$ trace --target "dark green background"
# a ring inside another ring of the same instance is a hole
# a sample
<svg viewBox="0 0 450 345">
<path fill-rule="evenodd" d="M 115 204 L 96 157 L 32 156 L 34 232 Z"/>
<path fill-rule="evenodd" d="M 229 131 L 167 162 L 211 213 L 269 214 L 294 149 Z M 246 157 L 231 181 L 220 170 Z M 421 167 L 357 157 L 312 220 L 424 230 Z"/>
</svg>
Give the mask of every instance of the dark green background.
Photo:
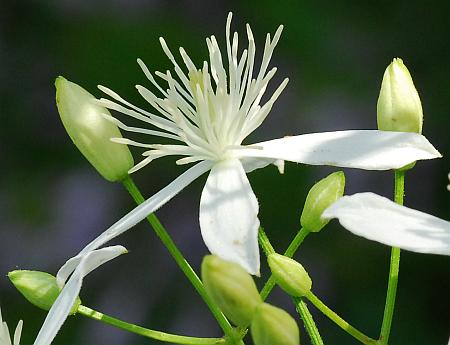
<svg viewBox="0 0 450 345">
<path fill-rule="evenodd" d="M 344 129 L 371 129 L 376 127 L 376 102 L 383 72 L 393 57 L 402 57 L 412 74 L 424 108 L 424 134 L 444 155 L 443 159 L 418 163 L 407 175 L 405 204 L 449 220 L 449 194 L 445 189 L 449 164 L 450 59 L 448 1 L 390 1 L 330 1 L 314 2 L 292 1 L 118 1 L 14 1 L 0 0 L 0 268 L 0 304 L 11 329 L 20 318 L 24 319 L 23 344 L 32 344 L 46 314 L 24 301 L 9 283 L 5 273 L 16 268 L 44 270 L 53 273 L 90 240 L 133 207 L 132 201 L 120 185 L 106 182 L 93 170 L 71 143 L 60 122 L 54 102 L 54 79 L 60 74 L 100 96 L 96 84 L 106 85 L 141 106 L 148 107 L 133 88 L 136 83 L 148 85 L 136 62 L 137 57 L 142 58 L 152 71 L 172 68 L 159 45 L 158 37 L 163 35 L 173 51 L 182 44 L 198 66 L 207 56 L 205 37 L 213 33 L 223 45 L 226 14 L 230 10 L 234 12 L 233 28 L 240 33 L 241 47 L 245 45 L 245 22 L 250 23 L 256 37 L 257 52 L 261 53 L 266 32 L 274 32 L 280 23 L 286 26 L 271 65 L 279 67 L 276 83 L 286 76 L 291 80 L 265 123 L 247 142 L 293 134 Z M 114 241 L 127 247 L 131 252 L 99 269 L 86 279 L 81 296 L 85 304 L 124 319 L 156 329 L 197 336 L 220 336 L 220 331 L 204 304 L 177 268 L 147 224 L 143 223 Z M 322 232 L 307 239 L 296 257 L 310 272 L 315 293 L 347 320 L 373 337 L 377 336 L 382 317 L 390 248 L 355 237 L 333 222 Z M 397 305 L 390 344 L 447 344 L 450 328 L 450 274 L 448 257 L 403 252 Z M 309 186 L 335 169 L 288 164 L 285 175 L 279 176 L 274 167 L 250 173 L 249 178 L 260 203 L 260 219 L 276 249 L 282 251 L 297 230 L 302 204 Z M 190 186 L 157 213 L 196 270 L 207 251 L 201 239 L 198 223 L 198 206 L 204 176 Z M 67 320 L 54 344 L 151 344 L 156 343 L 77 316 Z M 135 178 L 145 195 L 151 195 L 183 171 L 171 158 L 155 162 L 136 174 Z M 372 191 L 389 197 L 392 193 L 392 173 L 346 170 L 347 192 Z M 357 344 L 353 339 L 311 308 L 326 344 Z M 283 306 L 295 315 L 288 298 L 277 288 L 269 299 L 272 303 Z M 267 267 L 263 264 L 263 277 L 267 277 Z M 309 343 L 303 330 L 303 344 Z M 142 151 L 134 150 L 136 159 Z"/>
</svg>

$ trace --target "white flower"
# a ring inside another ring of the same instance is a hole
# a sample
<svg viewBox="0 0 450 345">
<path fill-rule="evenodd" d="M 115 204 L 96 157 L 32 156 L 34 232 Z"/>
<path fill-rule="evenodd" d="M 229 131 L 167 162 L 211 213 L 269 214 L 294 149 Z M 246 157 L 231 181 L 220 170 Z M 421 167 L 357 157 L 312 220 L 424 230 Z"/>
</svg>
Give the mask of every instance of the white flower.
<svg viewBox="0 0 450 345">
<path fill-rule="evenodd" d="M 57 333 L 69 314 L 80 291 L 84 277 L 101 265 L 128 251 L 123 246 L 112 246 L 91 251 L 88 253 L 80 255 L 70 259 L 63 267 L 71 268 L 73 273 L 66 284 L 66 279 L 59 279 L 58 284 L 62 287 L 64 287 L 48 313 L 35 341 L 33 345 L 50 345 Z"/>
<path fill-rule="evenodd" d="M 161 87 L 141 60 L 137 61 L 149 80 L 162 94 L 160 98 L 143 86 L 136 86 L 138 91 L 155 109 L 155 113 L 138 108 L 104 86 L 99 88 L 118 102 L 101 99 L 100 104 L 144 122 L 155 129 L 130 127 L 109 115 L 104 116 L 126 131 L 141 133 L 172 140 L 177 144 L 147 144 L 121 138 L 112 139 L 117 142 L 147 148 L 144 159 L 129 172 L 135 171 L 157 158 L 172 155 L 184 156 L 176 162 L 182 164 L 199 162 L 117 222 L 84 248 L 81 253 L 86 253 L 97 248 L 130 228 L 163 205 L 185 187 L 205 172 L 210 171 L 200 202 L 200 227 L 203 238 L 209 250 L 222 258 L 242 265 L 249 273 L 259 274 L 260 259 L 257 239 L 259 206 L 245 173 L 273 163 L 282 168 L 283 160 L 316 165 L 328 165 L 375 170 L 395 169 L 420 159 L 430 159 L 440 157 L 439 152 L 421 135 L 414 133 L 384 132 L 375 130 L 317 133 L 282 138 L 249 145 L 243 145 L 243 140 L 262 123 L 287 83 L 287 78 L 282 82 L 271 97 L 262 105 L 262 98 L 277 69 L 268 69 L 270 59 L 281 34 L 282 26 L 275 32 L 273 40 L 268 33 L 259 72 L 255 75 L 255 46 L 252 31 L 247 24 L 248 47 L 238 57 L 238 34 L 230 32 L 231 12 L 226 22 L 226 55 L 229 66 L 224 66 L 220 49 L 214 35 L 206 40 L 209 53 L 209 63 L 205 61 L 201 70 L 196 67 L 183 48 L 179 50 L 188 73 L 183 72 L 163 39 L 160 39 L 162 48 L 174 66 L 178 80 L 174 79 L 170 71 L 155 74 L 169 84 L 167 89 Z"/>
<path fill-rule="evenodd" d="M 390 200 L 373 193 L 360 193 L 350 196 L 344 196 L 323 212 L 322 217 L 326 219 L 337 218 L 343 227 L 355 234 L 387 245 L 421 253 L 428 253 L 446 255 L 450 255 L 450 222 L 422 212 L 397 204 Z"/>
<path fill-rule="evenodd" d="M 9 330 L 7 324 L 2 318 L 1 307 L 0 309 L 0 345 L 19 345 L 20 341 L 23 324 L 23 322 L 21 319 L 18 323 L 15 330 L 14 335 L 13 341 L 11 341 Z"/>
</svg>

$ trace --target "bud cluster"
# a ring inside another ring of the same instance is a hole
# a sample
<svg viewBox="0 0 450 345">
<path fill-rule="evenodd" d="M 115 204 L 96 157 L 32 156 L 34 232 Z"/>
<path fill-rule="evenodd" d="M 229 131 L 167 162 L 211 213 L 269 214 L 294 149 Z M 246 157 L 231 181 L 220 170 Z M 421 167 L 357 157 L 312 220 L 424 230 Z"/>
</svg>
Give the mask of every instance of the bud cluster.
<svg viewBox="0 0 450 345">
<path fill-rule="evenodd" d="M 223 312 L 235 325 L 245 327 L 250 326 L 252 337 L 255 345 L 298 345 L 300 341 L 299 338 L 299 329 L 296 322 L 288 313 L 281 309 L 263 302 L 252 278 L 240 265 L 222 259 L 213 255 L 209 255 L 204 258 L 202 264 L 202 280 L 207 291 L 210 296 Z"/>
</svg>

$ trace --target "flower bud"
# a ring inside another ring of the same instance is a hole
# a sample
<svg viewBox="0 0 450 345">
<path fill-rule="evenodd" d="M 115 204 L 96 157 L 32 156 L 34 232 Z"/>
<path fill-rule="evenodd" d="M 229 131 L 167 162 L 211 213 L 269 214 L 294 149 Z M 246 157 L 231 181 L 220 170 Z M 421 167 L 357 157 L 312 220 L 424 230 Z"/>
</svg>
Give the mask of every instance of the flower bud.
<svg viewBox="0 0 450 345">
<path fill-rule="evenodd" d="M 311 290 L 312 282 L 308 274 L 302 265 L 295 260 L 279 254 L 270 254 L 268 258 L 268 263 L 277 284 L 290 295 L 299 297 L 307 294 Z"/>
<path fill-rule="evenodd" d="M 48 311 L 54 303 L 60 292 L 60 290 L 56 282 L 56 278 L 53 276 L 45 272 L 25 270 L 16 270 L 8 273 L 9 278 L 13 284 L 30 303 L 40 308 Z M 70 314 L 75 314 L 81 302 L 80 298 L 78 296 L 71 310 Z"/>
<path fill-rule="evenodd" d="M 300 345 L 299 330 L 297 323 L 289 314 L 283 310 L 266 303 L 263 303 L 257 308 L 250 327 L 254 345 Z"/>
<path fill-rule="evenodd" d="M 422 133 L 423 114 L 421 103 L 418 93 L 415 87 L 411 76 L 408 70 L 400 58 L 395 58 L 385 71 L 377 104 L 377 117 L 378 129 L 388 131 L 397 131 Z"/>
<path fill-rule="evenodd" d="M 64 126 L 70 137 L 79 150 L 104 178 L 112 182 L 120 180 L 127 176 L 129 170 L 134 164 L 133 158 L 127 146 L 122 144 L 118 144 L 110 141 L 111 137 L 121 138 L 122 136 L 117 126 L 103 117 L 110 114 L 106 108 L 95 104 L 95 97 L 81 87 L 76 84 L 71 82 L 60 76 L 55 80 L 56 92 L 56 102 L 59 113 Z"/>
<path fill-rule="evenodd" d="M 312 187 L 307 196 L 301 216 L 301 223 L 302 227 L 311 232 L 318 232 L 330 221 L 321 219 L 321 215 L 326 208 L 327 208 L 343 195 L 345 186 L 345 176 L 342 170 L 331 174 L 318 182 Z"/>
<path fill-rule="evenodd" d="M 262 301 L 252 277 L 239 265 L 222 259 L 213 255 L 209 255 L 204 257 L 201 268 L 202 278 L 205 288 L 209 295 L 227 317 L 237 326 L 247 326 L 251 321 L 256 308 Z"/>
</svg>

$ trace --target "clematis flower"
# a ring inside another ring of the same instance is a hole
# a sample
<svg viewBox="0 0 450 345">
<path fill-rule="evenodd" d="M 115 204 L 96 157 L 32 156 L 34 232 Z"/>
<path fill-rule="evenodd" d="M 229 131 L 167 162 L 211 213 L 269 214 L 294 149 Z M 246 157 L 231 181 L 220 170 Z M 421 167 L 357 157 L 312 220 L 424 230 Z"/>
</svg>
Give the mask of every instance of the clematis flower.
<svg viewBox="0 0 450 345">
<path fill-rule="evenodd" d="M 337 218 L 343 227 L 355 234 L 387 245 L 421 253 L 426 253 L 446 255 L 450 255 L 450 222 L 428 214 L 398 204 L 386 198 L 373 193 L 358 193 L 351 196 L 344 196 L 323 212 L 322 217 L 326 219 Z"/>
<path fill-rule="evenodd" d="M 90 243 L 76 256 L 66 262 L 57 274 L 57 281 L 63 289 L 49 313 L 34 345 L 49 345 L 69 313 L 81 287 L 82 278 L 91 270 L 88 258 L 95 258 L 102 250 L 96 249 L 126 231 L 163 205 L 203 173 L 210 172 L 200 200 L 200 225 L 203 238 L 210 251 L 226 260 L 238 263 L 250 273 L 259 274 L 259 252 L 257 240 L 257 233 L 259 226 L 257 201 L 245 173 L 274 163 L 282 169 L 284 160 L 313 165 L 327 165 L 374 170 L 396 169 L 420 159 L 432 159 L 442 156 L 422 135 L 414 133 L 386 132 L 373 130 L 318 133 L 282 138 L 249 145 L 243 145 L 243 140 L 262 123 L 287 83 L 286 78 L 267 101 L 261 105 L 261 100 L 277 69 L 268 70 L 270 59 L 281 34 L 282 26 L 278 28 L 272 40 L 268 34 L 264 50 L 260 70 L 254 77 L 255 45 L 251 29 L 247 24 L 247 34 L 249 45 L 238 58 L 238 35 L 234 32 L 232 40 L 230 35 L 231 13 L 227 18 L 226 32 L 228 67 L 228 76 L 222 61 L 222 56 L 215 37 L 207 39 L 210 61 L 204 62 L 201 70 L 197 69 L 182 47 L 180 53 L 188 73 L 183 72 L 163 39 L 159 39 L 164 51 L 173 64 L 179 80 L 174 79 L 169 71 L 165 74 L 156 71 L 156 75 L 168 83 L 168 89 L 164 91 L 142 61 L 138 62 L 147 78 L 162 94 L 164 98 L 159 98 L 143 86 L 137 86 L 139 93 L 149 102 L 159 115 L 140 109 L 106 87 L 99 87 L 117 102 L 102 98 L 98 104 L 127 115 L 151 125 L 154 129 L 131 127 L 105 113 L 106 118 L 125 131 L 146 134 L 172 140 L 178 144 L 147 144 L 121 138 L 112 139 L 117 142 L 147 148 L 144 159 L 129 171 L 134 172 L 157 158 L 173 155 L 183 156 L 176 164 L 197 163 L 164 188 L 127 214 Z"/>
<path fill-rule="evenodd" d="M 20 343 L 21 334 L 23 325 L 23 322 L 24 321 L 20 320 L 17 325 L 14 333 L 13 340 L 11 340 L 10 336 L 9 329 L 6 322 L 2 320 L 2 314 L 0 308 L 0 345 L 19 345 Z"/>
<path fill-rule="evenodd" d="M 287 83 L 287 78 L 277 87 L 273 95 L 262 101 L 270 80 L 275 76 L 276 68 L 269 69 L 270 60 L 283 28 L 279 26 L 273 37 L 267 35 L 259 71 L 255 74 L 255 43 L 250 26 L 246 25 L 248 48 L 238 55 L 238 34 L 230 31 L 232 16 L 230 12 L 226 24 L 226 58 L 229 63 L 225 64 L 215 36 L 206 39 L 210 62 L 204 62 L 199 70 L 183 48 L 178 49 L 186 71 L 179 65 L 164 39 L 160 38 L 162 48 L 174 67 L 175 79 L 170 71 L 154 74 L 169 85 L 164 89 L 142 61 L 138 59 L 138 64 L 150 82 L 162 94 L 160 98 L 144 86 L 136 85 L 137 90 L 153 108 L 153 112 L 142 109 L 127 101 L 113 91 L 103 86 L 98 87 L 115 101 L 102 99 L 97 102 L 101 105 L 139 120 L 152 128 L 132 127 L 105 113 L 105 118 L 117 124 L 122 130 L 172 140 L 174 144 L 141 143 L 125 138 L 112 138 L 118 143 L 147 148 L 143 154 L 145 158 L 131 169 L 130 174 L 156 159 L 167 156 L 183 156 L 175 162 L 180 164 L 197 163 L 172 182 L 121 219 L 85 247 L 80 254 L 84 254 L 95 249 L 127 230 L 163 205 L 199 176 L 210 171 L 200 199 L 200 223 L 201 233 L 207 247 L 212 253 L 241 265 L 251 274 L 259 274 L 260 259 L 257 239 L 259 206 L 246 175 L 250 171 L 267 166 L 272 163 L 282 168 L 284 160 L 313 165 L 327 165 L 374 170 L 396 169 L 417 160 L 438 158 L 440 154 L 422 135 L 415 133 L 388 132 L 373 130 L 355 130 L 308 134 L 282 138 L 248 145 L 243 143 L 247 136 L 260 126 Z M 70 274 L 70 269 L 64 269 L 61 278 Z"/>
<path fill-rule="evenodd" d="M 67 282 L 64 280 L 60 280 L 59 283 L 62 290 L 52 306 L 35 340 L 34 345 L 50 345 L 62 325 L 70 313 L 80 291 L 84 277 L 91 272 L 103 264 L 128 251 L 123 246 L 111 246 L 91 251 L 87 254 L 79 255 L 71 259 L 71 263 L 75 265 L 76 269 L 72 270 L 73 273 Z M 0 342 L 0 345 L 4 344 Z"/>
</svg>

